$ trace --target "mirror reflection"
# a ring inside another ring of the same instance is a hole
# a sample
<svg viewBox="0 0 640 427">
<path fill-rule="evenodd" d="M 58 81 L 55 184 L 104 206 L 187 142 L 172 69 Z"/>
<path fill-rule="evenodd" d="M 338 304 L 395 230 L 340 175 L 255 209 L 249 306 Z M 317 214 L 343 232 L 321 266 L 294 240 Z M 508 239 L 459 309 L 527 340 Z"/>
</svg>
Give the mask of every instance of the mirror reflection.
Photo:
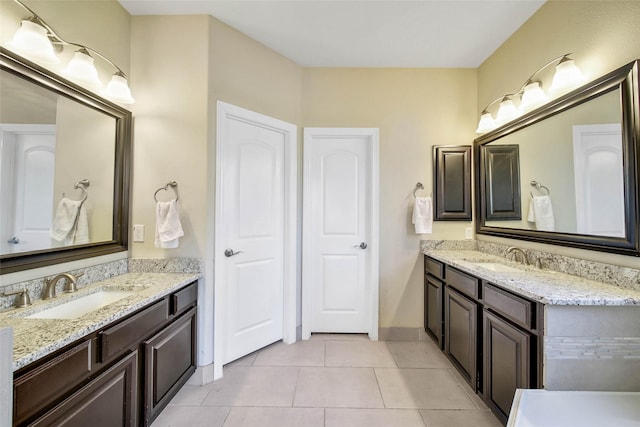
<svg viewBox="0 0 640 427">
<path fill-rule="evenodd" d="M 598 236 L 625 237 L 625 217 L 623 147 L 621 131 L 622 115 L 620 90 L 616 89 L 491 142 L 485 146 L 516 145 L 519 150 L 520 174 L 521 216 L 508 220 L 486 221 L 485 226 L 526 230 L 535 230 Z"/>
<path fill-rule="evenodd" d="M 114 176 L 116 153 L 116 119 L 88 106 L 44 88 L 2 69 L 0 78 L 0 255 L 12 254 L 109 241 L 113 241 L 114 189 Z"/>
</svg>

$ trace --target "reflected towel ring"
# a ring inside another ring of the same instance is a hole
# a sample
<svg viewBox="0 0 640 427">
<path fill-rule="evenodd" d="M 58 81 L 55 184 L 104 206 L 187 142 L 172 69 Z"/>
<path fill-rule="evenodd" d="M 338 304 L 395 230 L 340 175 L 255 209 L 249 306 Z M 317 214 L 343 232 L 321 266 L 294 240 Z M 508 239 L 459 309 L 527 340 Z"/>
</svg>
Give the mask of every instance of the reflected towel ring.
<svg viewBox="0 0 640 427">
<path fill-rule="evenodd" d="M 533 179 L 530 183 L 531 186 L 533 186 L 539 191 L 543 193 L 543 195 L 548 195 L 550 194 L 550 190 L 545 186 L 538 182 L 534 180 Z M 542 191 L 544 188 L 544 192 Z"/>
<path fill-rule="evenodd" d="M 168 191 L 170 186 L 172 188 L 176 195 L 175 201 L 178 201 L 179 197 L 179 195 L 177 189 L 177 185 L 178 185 L 176 181 L 170 181 L 163 187 L 161 187 L 156 190 L 154 194 L 154 201 L 159 202 L 157 198 L 157 196 L 158 192 L 163 191 L 161 190 Z"/>
<path fill-rule="evenodd" d="M 83 203 L 87 200 L 88 196 L 87 188 L 90 186 L 90 181 L 87 179 L 82 179 L 82 180 L 75 183 L 74 186 L 75 189 L 79 189 L 81 190 L 83 194 L 82 193 L 83 198 L 79 202 Z"/>
</svg>

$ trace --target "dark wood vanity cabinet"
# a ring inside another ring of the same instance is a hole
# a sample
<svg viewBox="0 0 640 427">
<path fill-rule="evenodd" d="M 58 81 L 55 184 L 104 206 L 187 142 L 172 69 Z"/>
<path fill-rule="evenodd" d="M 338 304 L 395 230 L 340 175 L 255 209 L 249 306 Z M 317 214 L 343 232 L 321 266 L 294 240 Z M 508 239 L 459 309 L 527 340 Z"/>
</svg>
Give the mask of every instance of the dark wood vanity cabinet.
<svg viewBox="0 0 640 427">
<path fill-rule="evenodd" d="M 540 388 L 542 384 L 541 374 L 542 354 L 542 306 L 506 290 L 485 282 L 483 286 L 484 303 L 483 318 L 483 347 L 484 361 L 483 374 L 484 382 L 482 391 L 485 402 L 502 421 L 506 423 L 517 388 Z"/>
<path fill-rule="evenodd" d="M 444 344 L 441 348 L 473 390 L 477 392 L 500 420 L 506 424 L 516 388 L 542 388 L 542 353 L 543 309 L 542 305 L 429 257 L 425 255 L 425 329 L 439 345 L 444 338 Z M 437 323 L 439 313 L 443 313 L 443 323 Z M 442 333 L 437 334 L 440 324 Z"/>
<path fill-rule="evenodd" d="M 196 369 L 196 340 L 197 282 L 193 283 L 141 309 L 14 373 L 14 397 L 13 420 L 14 426 L 126 426 L 149 425 Z"/>
<path fill-rule="evenodd" d="M 196 365 L 196 309 L 192 308 L 175 322 L 143 343 L 145 359 L 144 392 L 144 412 L 145 416 L 144 425 L 149 425 L 157 416 L 193 373 Z"/>
<path fill-rule="evenodd" d="M 463 377 L 475 392 L 480 386 L 478 366 L 480 329 L 479 324 L 479 315 L 481 308 L 478 303 L 479 285 L 478 279 L 446 265 L 445 272 L 447 286 L 445 290 L 445 318 L 444 322 L 445 328 L 445 353 L 458 369 Z"/>
<path fill-rule="evenodd" d="M 441 262 L 425 256 L 424 302 L 425 313 L 424 314 L 424 326 L 426 331 L 440 348 L 444 348 L 444 286 L 444 266 Z"/>
</svg>

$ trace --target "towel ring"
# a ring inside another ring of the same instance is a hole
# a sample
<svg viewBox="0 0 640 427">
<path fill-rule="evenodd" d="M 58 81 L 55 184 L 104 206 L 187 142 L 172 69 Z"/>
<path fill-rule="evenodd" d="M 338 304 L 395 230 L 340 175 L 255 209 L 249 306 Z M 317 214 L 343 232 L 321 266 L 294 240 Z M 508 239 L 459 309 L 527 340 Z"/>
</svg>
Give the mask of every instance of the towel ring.
<svg viewBox="0 0 640 427">
<path fill-rule="evenodd" d="M 82 179 L 82 180 L 75 183 L 74 186 L 75 189 L 79 189 L 81 190 L 83 194 L 82 193 L 83 198 L 79 202 L 83 203 L 87 200 L 88 196 L 87 187 L 91 186 L 90 185 L 90 181 L 87 179 Z"/>
<path fill-rule="evenodd" d="M 424 187 L 422 183 L 421 182 L 417 182 L 413 192 L 413 196 L 415 200 L 416 196 L 416 192 L 421 189 L 424 189 Z"/>
<path fill-rule="evenodd" d="M 176 181 L 170 181 L 163 187 L 158 188 L 155 192 L 154 195 L 154 199 L 157 203 L 158 201 L 157 196 L 158 192 L 163 191 L 161 190 L 168 191 L 170 186 L 172 188 L 176 195 L 175 201 L 178 201 L 179 197 L 179 195 L 177 189 L 177 185 L 178 185 Z"/>
<path fill-rule="evenodd" d="M 530 183 L 530 185 L 535 187 L 538 191 L 542 192 L 544 195 L 548 195 L 550 194 L 550 190 L 545 186 L 538 182 L 534 180 L 533 179 Z M 544 188 L 544 192 L 542 191 Z"/>
</svg>

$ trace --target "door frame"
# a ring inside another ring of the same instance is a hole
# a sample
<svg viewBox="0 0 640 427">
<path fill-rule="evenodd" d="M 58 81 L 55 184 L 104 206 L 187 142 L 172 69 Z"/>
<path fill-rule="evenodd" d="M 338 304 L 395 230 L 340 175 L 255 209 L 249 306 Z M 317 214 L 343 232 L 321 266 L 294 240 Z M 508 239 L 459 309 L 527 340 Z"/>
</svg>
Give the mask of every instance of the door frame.
<svg viewBox="0 0 640 427">
<path fill-rule="evenodd" d="M 311 178 L 311 144 L 315 141 L 325 139 L 365 137 L 368 144 L 369 172 L 367 182 L 367 189 L 370 197 L 369 220 L 369 240 L 370 255 L 367 270 L 369 296 L 369 320 L 368 335 L 371 341 L 378 341 L 379 301 L 379 162 L 379 128 L 304 128 L 304 160 L 303 195 L 309 195 L 312 189 Z M 302 340 L 310 339 L 311 329 L 312 291 L 310 287 L 311 263 L 306 258 L 311 252 L 311 241 L 303 237 L 302 266 Z M 310 218 L 312 206 L 309 202 L 309 197 L 303 197 L 303 236 L 308 236 L 311 231 L 311 225 L 304 218 Z"/>
<path fill-rule="evenodd" d="M 296 315 L 297 225 L 297 126 L 292 124 L 221 101 L 217 101 L 216 157 L 215 231 L 214 242 L 214 343 L 214 379 L 223 378 L 223 367 L 222 363 L 226 340 L 225 330 L 227 318 L 227 308 L 225 304 L 225 288 L 222 283 L 222 269 L 217 267 L 223 265 L 225 258 L 223 252 L 224 248 L 221 234 L 216 231 L 223 229 L 222 214 L 224 207 L 221 198 L 225 167 L 221 160 L 227 119 L 238 120 L 280 132 L 285 136 L 285 141 L 283 165 L 284 191 L 284 251 L 283 258 L 284 262 L 283 341 L 288 344 L 296 342 Z"/>
</svg>

